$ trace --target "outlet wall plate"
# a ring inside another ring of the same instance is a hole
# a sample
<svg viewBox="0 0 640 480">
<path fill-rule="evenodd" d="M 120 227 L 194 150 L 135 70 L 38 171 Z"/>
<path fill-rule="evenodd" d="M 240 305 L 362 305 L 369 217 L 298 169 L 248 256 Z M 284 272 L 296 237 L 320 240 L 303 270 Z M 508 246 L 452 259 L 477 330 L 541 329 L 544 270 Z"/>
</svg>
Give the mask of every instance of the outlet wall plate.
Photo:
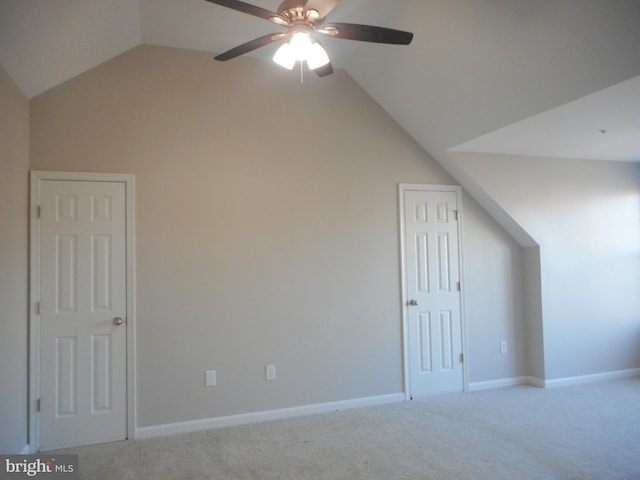
<svg viewBox="0 0 640 480">
<path fill-rule="evenodd" d="M 265 376 L 266 380 L 275 380 L 276 378 L 276 366 L 272 364 L 273 365 L 267 365 L 265 368 Z"/>
<path fill-rule="evenodd" d="M 205 386 L 216 386 L 217 382 L 217 377 L 216 370 L 207 370 L 209 371 L 205 371 Z"/>
</svg>

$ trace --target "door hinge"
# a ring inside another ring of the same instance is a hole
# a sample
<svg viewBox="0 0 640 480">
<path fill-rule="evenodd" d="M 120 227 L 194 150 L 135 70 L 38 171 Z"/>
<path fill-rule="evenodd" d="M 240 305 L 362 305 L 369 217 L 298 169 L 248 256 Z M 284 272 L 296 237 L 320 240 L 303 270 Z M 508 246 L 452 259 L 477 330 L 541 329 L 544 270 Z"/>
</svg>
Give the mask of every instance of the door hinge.
<svg viewBox="0 0 640 480">
<path fill-rule="evenodd" d="M 36 218 L 40 219 L 41 217 L 41 207 L 39 204 L 36 208 Z"/>
<path fill-rule="evenodd" d="M 42 302 L 38 301 L 36 302 L 35 303 L 35 314 L 40 315 L 41 313 L 41 303 Z"/>
<path fill-rule="evenodd" d="M 459 219 L 459 211 L 457 210 L 453 210 L 452 213 L 455 221 L 458 221 Z"/>
<path fill-rule="evenodd" d="M 464 354 L 462 353 L 460 353 L 460 363 L 464 363 Z"/>
<path fill-rule="evenodd" d="M 461 283 L 459 282 L 457 282 L 456 287 L 457 291 L 461 291 Z"/>
<path fill-rule="evenodd" d="M 40 398 L 36 400 L 36 411 L 39 412 L 40 412 L 41 408 L 41 400 Z"/>
</svg>

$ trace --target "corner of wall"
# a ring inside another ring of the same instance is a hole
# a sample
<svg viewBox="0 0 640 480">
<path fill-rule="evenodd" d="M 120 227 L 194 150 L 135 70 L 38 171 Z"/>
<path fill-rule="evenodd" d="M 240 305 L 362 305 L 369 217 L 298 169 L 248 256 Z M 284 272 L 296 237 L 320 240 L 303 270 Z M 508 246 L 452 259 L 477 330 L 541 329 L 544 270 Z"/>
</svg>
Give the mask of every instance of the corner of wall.
<svg viewBox="0 0 640 480">
<path fill-rule="evenodd" d="M 450 161 L 447 166 L 447 170 L 460 182 L 467 193 L 521 246 L 522 262 L 520 269 L 522 284 L 520 285 L 522 302 L 520 306 L 524 324 L 523 339 L 525 366 L 525 374 L 544 381 L 544 345 L 542 331 L 543 325 L 542 308 L 540 262 L 540 247 L 534 239 L 498 202 L 493 196 L 483 188 L 474 176 L 472 169 L 465 168 L 468 162 L 476 161 L 475 155 L 467 153 L 448 151 Z"/>
<path fill-rule="evenodd" d="M 540 251 L 540 246 L 530 246 L 523 249 L 524 270 L 524 289 L 526 293 L 524 296 L 526 353 L 528 374 L 529 375 L 544 382 L 545 377 L 544 354 L 543 315 L 541 288 Z"/>
<path fill-rule="evenodd" d="M 28 261 L 28 181 L 29 159 L 29 101 L 0 64 L 0 136 L 3 140 L 0 144 L 0 203 L 9 207 L 0 216 L 0 262 L 4 272 L 0 279 L 0 304 L 2 308 L 2 333 L 0 340 L 0 386 L 0 452 L 22 452 L 27 441 L 27 321 L 28 289 L 27 285 Z"/>
</svg>

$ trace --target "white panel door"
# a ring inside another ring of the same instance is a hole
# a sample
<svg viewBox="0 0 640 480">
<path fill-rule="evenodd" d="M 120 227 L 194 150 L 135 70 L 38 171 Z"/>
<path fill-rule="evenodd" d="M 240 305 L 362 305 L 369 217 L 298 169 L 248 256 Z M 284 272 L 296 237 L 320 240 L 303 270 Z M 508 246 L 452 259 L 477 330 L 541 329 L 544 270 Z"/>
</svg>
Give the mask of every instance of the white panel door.
<svg viewBox="0 0 640 480">
<path fill-rule="evenodd" d="M 430 191 L 406 190 L 404 194 L 405 281 L 407 305 L 405 306 L 408 330 L 408 342 L 409 392 L 411 396 L 431 394 L 463 390 L 461 307 L 459 286 L 460 276 L 459 272 L 458 197 L 456 191 Z"/>
<path fill-rule="evenodd" d="M 43 180 L 40 184 L 40 395 L 40 450 L 126 439 L 126 234 L 125 183 L 113 182 Z"/>
</svg>

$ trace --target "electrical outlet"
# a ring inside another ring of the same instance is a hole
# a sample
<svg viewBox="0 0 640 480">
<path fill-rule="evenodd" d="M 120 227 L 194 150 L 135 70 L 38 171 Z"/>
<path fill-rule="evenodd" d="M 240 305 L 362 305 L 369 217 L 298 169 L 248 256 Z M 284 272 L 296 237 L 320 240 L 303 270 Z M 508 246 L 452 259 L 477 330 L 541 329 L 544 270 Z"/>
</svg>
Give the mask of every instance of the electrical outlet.
<svg viewBox="0 0 640 480">
<path fill-rule="evenodd" d="M 208 370 L 210 371 L 205 371 L 205 386 L 216 386 L 217 382 L 217 379 L 216 370 Z"/>
<path fill-rule="evenodd" d="M 275 380 L 276 378 L 276 366 L 272 364 L 273 365 L 267 365 L 265 368 L 265 376 L 266 380 Z"/>
<path fill-rule="evenodd" d="M 506 354 L 508 351 L 508 345 L 506 340 L 504 340 L 500 342 L 500 350 L 501 354 Z"/>
</svg>

